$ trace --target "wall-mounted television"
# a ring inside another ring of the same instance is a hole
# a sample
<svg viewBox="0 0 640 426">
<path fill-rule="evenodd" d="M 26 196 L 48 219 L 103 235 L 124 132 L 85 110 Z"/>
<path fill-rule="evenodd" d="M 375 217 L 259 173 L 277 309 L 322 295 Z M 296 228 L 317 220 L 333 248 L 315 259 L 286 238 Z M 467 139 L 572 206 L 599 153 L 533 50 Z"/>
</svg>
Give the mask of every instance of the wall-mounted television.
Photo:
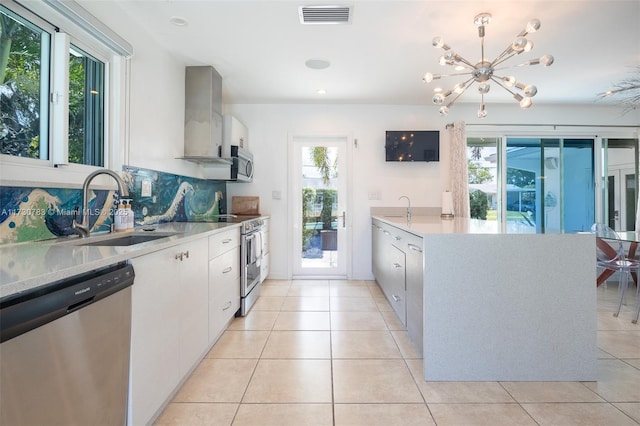
<svg viewBox="0 0 640 426">
<path fill-rule="evenodd" d="M 439 131 L 430 131 L 421 130 L 417 131 L 386 131 L 386 140 L 385 145 L 386 161 L 419 161 L 434 162 L 439 161 Z"/>
</svg>

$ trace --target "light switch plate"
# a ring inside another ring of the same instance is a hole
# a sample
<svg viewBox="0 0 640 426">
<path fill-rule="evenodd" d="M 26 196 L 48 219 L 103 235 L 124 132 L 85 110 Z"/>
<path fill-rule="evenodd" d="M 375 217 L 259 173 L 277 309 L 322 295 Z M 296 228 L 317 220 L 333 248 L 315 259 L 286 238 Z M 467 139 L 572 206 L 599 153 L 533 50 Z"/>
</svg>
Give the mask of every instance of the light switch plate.
<svg viewBox="0 0 640 426">
<path fill-rule="evenodd" d="M 371 200 L 380 200 L 380 191 L 369 191 L 368 195 L 368 199 Z"/>
<path fill-rule="evenodd" d="M 143 180 L 141 186 L 141 196 L 144 197 L 151 197 L 152 195 L 152 186 L 151 181 L 147 180 Z"/>
<path fill-rule="evenodd" d="M 273 190 L 275 191 L 272 191 L 272 199 L 276 200 L 280 200 L 282 196 L 281 191 L 277 190 Z"/>
</svg>

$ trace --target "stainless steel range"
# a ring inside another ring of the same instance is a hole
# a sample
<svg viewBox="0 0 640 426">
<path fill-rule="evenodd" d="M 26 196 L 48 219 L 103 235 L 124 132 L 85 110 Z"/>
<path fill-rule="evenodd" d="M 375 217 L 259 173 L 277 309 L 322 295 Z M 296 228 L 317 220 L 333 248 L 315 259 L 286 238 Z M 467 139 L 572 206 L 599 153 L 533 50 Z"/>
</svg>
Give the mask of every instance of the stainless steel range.
<svg viewBox="0 0 640 426">
<path fill-rule="evenodd" d="M 263 259 L 263 241 L 266 236 L 266 228 L 264 220 L 257 218 L 243 221 L 241 227 L 241 275 L 240 279 L 241 307 L 239 313 L 240 316 L 245 316 L 249 311 L 259 296 L 260 292 L 260 285 L 264 279 L 261 275 L 261 263 Z"/>
</svg>

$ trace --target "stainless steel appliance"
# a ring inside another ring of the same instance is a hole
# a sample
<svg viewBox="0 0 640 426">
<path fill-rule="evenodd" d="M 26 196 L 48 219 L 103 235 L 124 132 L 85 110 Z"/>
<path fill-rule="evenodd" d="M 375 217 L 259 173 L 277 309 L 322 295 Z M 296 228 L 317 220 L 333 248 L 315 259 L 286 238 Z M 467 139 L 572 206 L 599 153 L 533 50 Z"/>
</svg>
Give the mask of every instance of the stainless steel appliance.
<svg viewBox="0 0 640 426">
<path fill-rule="evenodd" d="M 208 167 L 207 177 L 210 179 L 244 182 L 251 182 L 253 177 L 253 157 L 250 152 L 236 145 L 232 145 L 230 148 L 231 157 L 229 159 L 232 164 L 225 164 L 212 166 Z"/>
<path fill-rule="evenodd" d="M 261 267 L 263 244 L 266 230 L 264 220 L 257 218 L 244 221 L 241 226 L 241 282 L 240 286 L 241 300 L 240 316 L 245 316 L 260 295 L 260 285 L 264 279 L 261 275 Z"/>
<path fill-rule="evenodd" d="M 223 120 L 222 115 L 222 77 L 212 66 L 190 66 L 185 68 L 185 117 L 184 140 L 184 159 L 205 162 L 218 160 L 221 156 Z"/>
<path fill-rule="evenodd" d="M 231 157 L 233 161 L 231 169 L 231 180 L 246 182 L 251 182 L 253 178 L 253 155 L 248 151 L 239 147 L 240 146 L 231 145 Z"/>
<path fill-rule="evenodd" d="M 26 292 L 0 299 L 0 383 L 2 387 L 0 394 L 0 425 L 124 425 L 126 421 L 131 322 L 131 288 L 134 278 L 133 266 L 125 263 L 115 265 L 70 278 Z"/>
</svg>

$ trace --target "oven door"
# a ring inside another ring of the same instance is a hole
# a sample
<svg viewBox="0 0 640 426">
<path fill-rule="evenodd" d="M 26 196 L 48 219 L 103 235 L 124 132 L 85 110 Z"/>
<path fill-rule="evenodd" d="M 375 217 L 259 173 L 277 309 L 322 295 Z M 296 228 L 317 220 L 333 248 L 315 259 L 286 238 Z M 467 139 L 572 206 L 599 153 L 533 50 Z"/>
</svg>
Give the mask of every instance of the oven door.
<svg viewBox="0 0 640 426">
<path fill-rule="evenodd" d="M 243 245 L 244 251 L 242 254 L 243 272 L 241 291 L 241 296 L 245 298 L 260 281 L 260 267 L 262 252 L 262 243 L 259 231 L 243 236 Z"/>
</svg>

